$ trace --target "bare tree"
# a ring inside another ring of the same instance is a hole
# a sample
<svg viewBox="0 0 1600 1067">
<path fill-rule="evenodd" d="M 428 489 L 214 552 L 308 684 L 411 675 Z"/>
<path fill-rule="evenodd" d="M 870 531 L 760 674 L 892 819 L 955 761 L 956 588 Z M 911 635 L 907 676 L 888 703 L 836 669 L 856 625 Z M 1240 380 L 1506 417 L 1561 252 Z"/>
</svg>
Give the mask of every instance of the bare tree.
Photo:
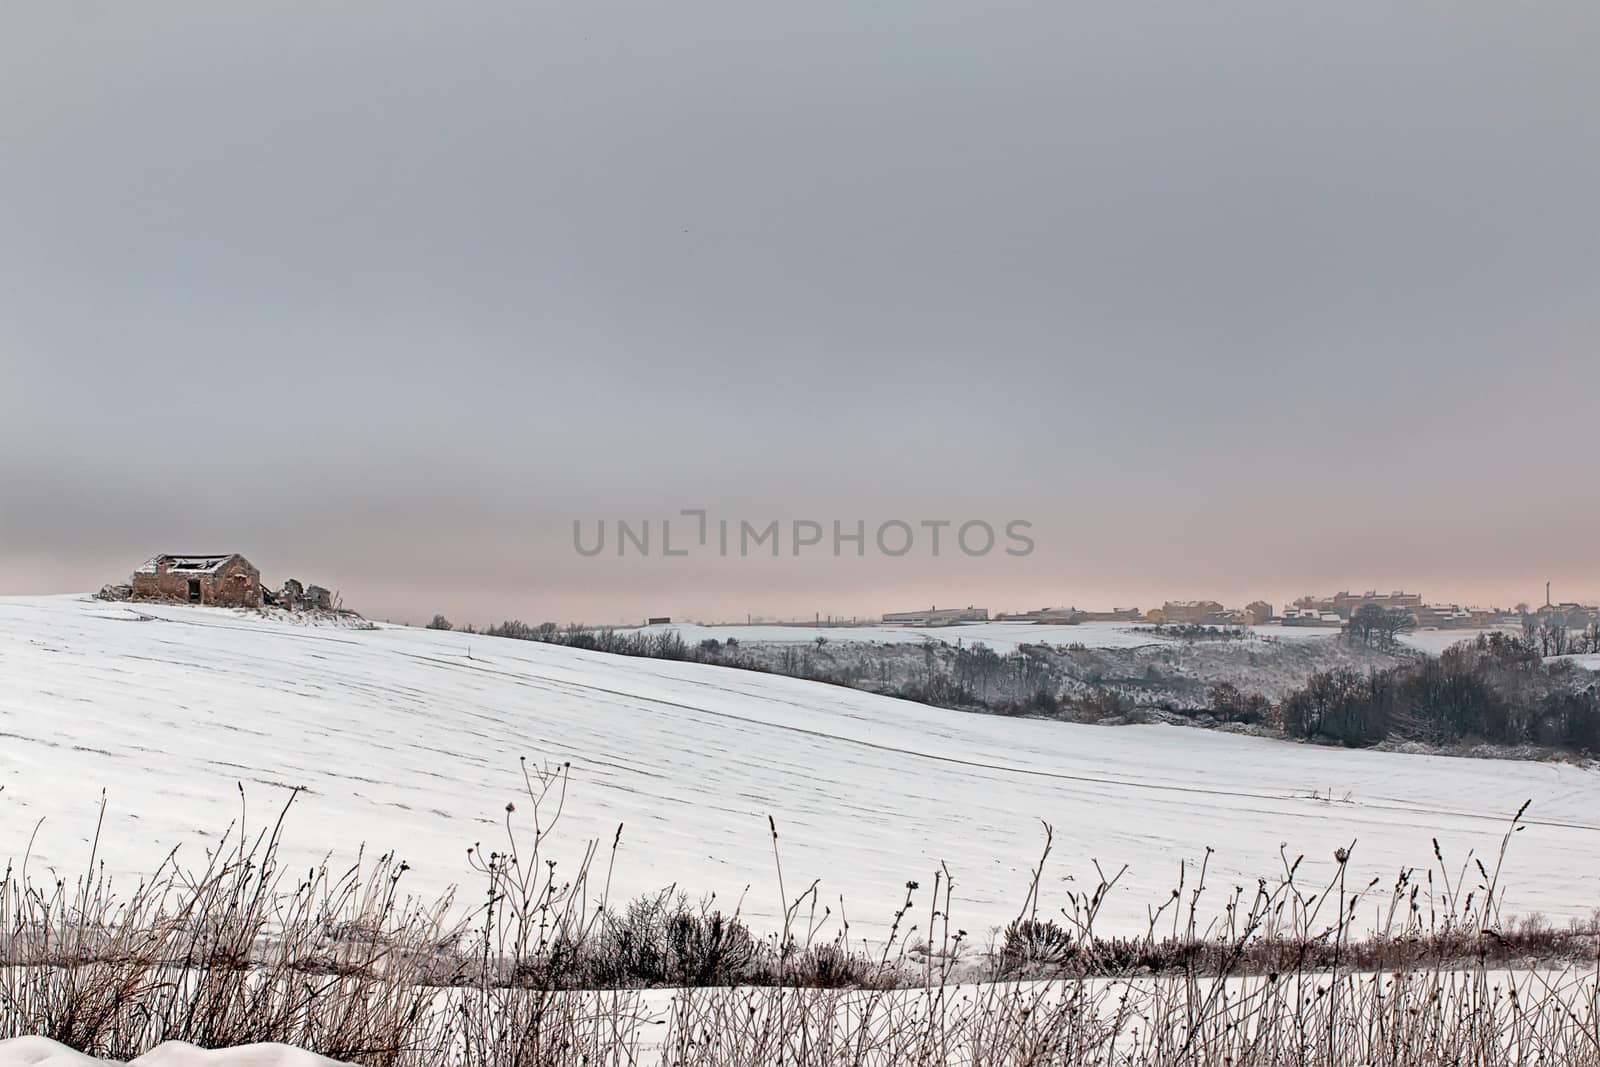
<svg viewBox="0 0 1600 1067">
<path fill-rule="evenodd" d="M 1412 632 L 1417 628 L 1417 620 L 1411 612 L 1402 608 L 1380 608 L 1376 626 L 1376 631 L 1384 645 L 1394 645 L 1401 634 Z"/>
<path fill-rule="evenodd" d="M 1359 640 L 1363 645 L 1371 645 L 1384 626 L 1385 609 L 1378 604 L 1365 604 L 1354 612 L 1346 625 L 1345 632 L 1349 639 L 1353 641 Z"/>
</svg>

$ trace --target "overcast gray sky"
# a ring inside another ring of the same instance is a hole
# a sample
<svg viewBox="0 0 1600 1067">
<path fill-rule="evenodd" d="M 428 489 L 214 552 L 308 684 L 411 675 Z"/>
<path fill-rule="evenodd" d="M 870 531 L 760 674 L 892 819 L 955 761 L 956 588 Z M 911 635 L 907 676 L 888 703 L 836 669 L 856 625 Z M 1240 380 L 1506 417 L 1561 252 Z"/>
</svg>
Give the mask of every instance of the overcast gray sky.
<svg viewBox="0 0 1600 1067">
<path fill-rule="evenodd" d="M 938 1 L 419 4 L 395 0 L 263 4 L 6 1 L 0 26 L 0 593 L 95 589 L 157 551 L 242 549 L 274 580 L 291 574 L 341 588 L 349 604 L 376 616 L 620 620 L 644 615 L 863 614 L 930 603 L 1148 605 L 1166 597 L 1275 598 L 1348 586 L 1418 587 L 1430 597 L 1511 603 L 1543 592 L 1600 598 L 1596 565 L 1600 294 L 1600 5 L 1572 3 L 989 3 Z M 829 545 L 795 556 L 583 557 L 573 550 L 573 521 L 668 519 L 687 507 L 734 520 L 886 521 L 1031 521 L 1032 554 L 833 556 Z"/>
</svg>

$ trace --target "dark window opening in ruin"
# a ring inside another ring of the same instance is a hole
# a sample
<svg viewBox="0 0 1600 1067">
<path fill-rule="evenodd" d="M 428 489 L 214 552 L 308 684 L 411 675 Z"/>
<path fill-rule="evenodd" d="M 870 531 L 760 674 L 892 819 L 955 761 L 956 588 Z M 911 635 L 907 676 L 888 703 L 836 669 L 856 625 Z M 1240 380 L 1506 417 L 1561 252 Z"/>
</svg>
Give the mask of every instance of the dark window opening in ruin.
<svg viewBox="0 0 1600 1067">
<path fill-rule="evenodd" d="M 188 601 L 194 603 L 198 603 L 201 599 L 201 582 L 197 579 L 190 579 L 188 582 Z"/>
</svg>

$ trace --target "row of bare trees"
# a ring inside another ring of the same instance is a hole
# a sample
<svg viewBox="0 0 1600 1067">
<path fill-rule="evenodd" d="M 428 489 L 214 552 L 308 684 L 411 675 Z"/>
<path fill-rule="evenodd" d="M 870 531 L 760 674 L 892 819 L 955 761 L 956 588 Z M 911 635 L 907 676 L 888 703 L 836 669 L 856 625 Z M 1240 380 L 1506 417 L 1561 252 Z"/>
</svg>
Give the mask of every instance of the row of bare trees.
<svg viewBox="0 0 1600 1067">
<path fill-rule="evenodd" d="M 1532 615 L 1523 617 L 1523 639 L 1531 645 L 1536 645 L 1543 656 L 1556 656 L 1586 654 L 1600 654 L 1600 621 L 1591 620 L 1585 627 L 1575 627 L 1560 619 L 1542 620 Z"/>
</svg>

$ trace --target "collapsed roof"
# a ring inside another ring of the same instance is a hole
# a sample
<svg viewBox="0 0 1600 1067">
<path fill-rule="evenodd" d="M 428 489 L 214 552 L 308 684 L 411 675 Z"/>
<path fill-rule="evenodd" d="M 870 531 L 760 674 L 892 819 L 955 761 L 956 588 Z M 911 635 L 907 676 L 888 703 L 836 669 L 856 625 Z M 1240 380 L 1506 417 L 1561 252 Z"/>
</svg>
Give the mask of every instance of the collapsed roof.
<svg viewBox="0 0 1600 1067">
<path fill-rule="evenodd" d="M 220 553 L 218 554 L 162 554 L 152 558 L 138 568 L 134 573 L 148 575 L 158 573 L 158 564 L 165 563 L 170 571 L 182 571 L 186 573 L 201 574 L 214 573 L 224 564 L 235 557 L 236 553 Z"/>
</svg>

